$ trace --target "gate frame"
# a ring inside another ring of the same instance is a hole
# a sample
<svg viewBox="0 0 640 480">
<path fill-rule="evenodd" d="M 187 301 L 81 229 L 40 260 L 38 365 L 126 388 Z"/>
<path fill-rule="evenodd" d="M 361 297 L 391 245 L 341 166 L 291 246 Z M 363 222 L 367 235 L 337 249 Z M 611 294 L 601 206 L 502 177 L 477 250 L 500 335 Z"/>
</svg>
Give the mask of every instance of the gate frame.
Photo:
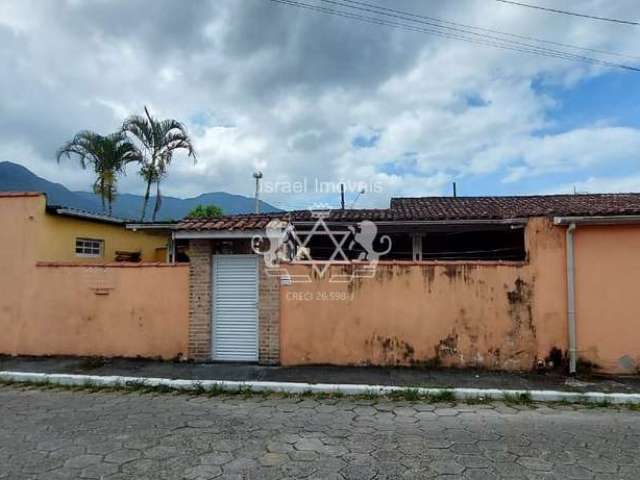
<svg viewBox="0 0 640 480">
<path fill-rule="evenodd" d="M 256 254 L 221 254 L 213 253 L 211 256 L 211 325 L 210 329 L 211 345 L 210 357 L 212 361 L 217 362 L 231 363 L 235 362 L 242 363 L 257 363 L 260 359 L 260 342 L 261 338 L 260 331 L 260 273 L 260 260 Z M 248 360 L 242 360 L 224 359 L 216 358 L 216 342 L 215 338 L 216 320 L 216 314 L 215 310 L 216 300 L 216 283 L 215 281 L 217 268 L 216 257 L 234 257 L 253 258 L 255 261 L 255 273 L 256 277 L 255 286 L 255 358 Z"/>
</svg>

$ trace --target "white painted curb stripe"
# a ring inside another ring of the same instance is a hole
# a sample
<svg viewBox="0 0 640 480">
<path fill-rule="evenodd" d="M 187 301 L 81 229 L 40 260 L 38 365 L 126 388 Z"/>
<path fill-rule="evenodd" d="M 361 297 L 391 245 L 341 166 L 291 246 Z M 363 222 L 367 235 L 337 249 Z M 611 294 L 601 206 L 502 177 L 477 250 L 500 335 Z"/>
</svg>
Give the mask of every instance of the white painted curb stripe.
<svg viewBox="0 0 640 480">
<path fill-rule="evenodd" d="M 542 402 L 607 402 L 613 404 L 640 404 L 640 393 L 571 392 L 547 390 L 522 390 L 467 388 L 437 388 L 351 384 L 318 384 L 290 382 L 246 381 L 208 380 L 190 380 L 144 377 L 109 376 L 0 371 L 0 380 L 31 383 L 46 383 L 62 385 L 92 385 L 109 387 L 141 385 L 152 387 L 163 386 L 178 390 L 215 389 L 232 392 L 245 391 L 262 392 L 269 391 L 295 394 L 308 393 L 340 393 L 346 395 L 387 395 L 395 392 L 414 391 L 420 395 L 435 395 L 451 391 L 457 400 L 476 399 L 486 399 L 501 400 L 509 396 L 528 394 L 533 401 Z"/>
</svg>

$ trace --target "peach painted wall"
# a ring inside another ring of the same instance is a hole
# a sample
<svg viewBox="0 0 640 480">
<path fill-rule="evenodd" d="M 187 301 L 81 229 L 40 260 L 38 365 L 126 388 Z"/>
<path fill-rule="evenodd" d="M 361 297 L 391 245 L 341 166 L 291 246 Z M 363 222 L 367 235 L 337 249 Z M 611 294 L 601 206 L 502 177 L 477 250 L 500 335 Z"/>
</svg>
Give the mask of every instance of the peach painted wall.
<svg viewBox="0 0 640 480">
<path fill-rule="evenodd" d="M 602 371 L 625 373 L 639 373 L 640 363 L 640 226 L 578 226 L 575 232 L 576 281 L 576 308 L 578 352 L 579 358 L 596 364 Z"/>
<path fill-rule="evenodd" d="M 186 355 L 188 340 L 188 269 L 187 265 L 149 264 L 118 264 L 83 266 L 60 263 L 40 263 L 33 270 L 19 295 L 22 299 L 22 309 L 19 315 L 6 315 L 3 309 L 0 318 L 0 352 L 9 354 L 38 355 L 83 355 L 173 358 L 180 354 Z"/>
<path fill-rule="evenodd" d="M 422 262 L 418 264 L 386 263 L 378 265 L 375 278 L 357 280 L 349 284 L 331 283 L 327 274 L 308 283 L 294 283 L 281 289 L 281 360 L 284 365 L 306 364 L 411 365 L 479 366 L 496 369 L 531 370 L 538 360 L 548 357 L 553 346 L 564 350 L 566 343 L 566 314 L 563 231 L 544 219 L 531 219 L 526 234 L 529 262 Z M 308 274 L 312 267 L 305 265 L 288 265 L 292 274 Z M 332 273 L 349 273 L 349 267 L 332 266 Z"/>
<path fill-rule="evenodd" d="M 0 228 L 0 354 L 47 355 L 77 355 L 134 356 L 172 358 L 181 353 L 186 354 L 188 339 L 188 266 L 163 264 L 116 264 L 38 263 L 40 253 L 37 239 L 40 232 L 38 219 L 43 213 L 43 197 L 23 196 L 19 197 L 3 197 L 0 206 L 0 223 L 8 228 Z"/>
</svg>

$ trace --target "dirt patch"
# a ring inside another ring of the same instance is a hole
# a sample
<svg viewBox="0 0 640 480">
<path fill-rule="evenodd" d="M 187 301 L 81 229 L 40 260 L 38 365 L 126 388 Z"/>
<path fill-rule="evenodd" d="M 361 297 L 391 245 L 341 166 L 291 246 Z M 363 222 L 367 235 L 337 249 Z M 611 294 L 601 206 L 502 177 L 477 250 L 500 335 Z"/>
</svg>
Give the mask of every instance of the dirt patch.
<svg viewBox="0 0 640 480">
<path fill-rule="evenodd" d="M 441 365 L 447 367 L 457 367 L 461 366 L 459 347 L 459 337 L 455 330 L 453 332 L 442 339 L 434 347 L 434 357 L 430 360 L 436 365 Z"/>
<path fill-rule="evenodd" d="M 421 268 L 421 272 L 424 281 L 427 286 L 429 292 L 431 292 L 433 282 L 435 278 L 435 267 L 431 265 L 422 265 Z"/>
<path fill-rule="evenodd" d="M 466 284 L 472 282 L 472 277 L 471 272 L 475 270 L 478 267 L 476 265 L 468 264 L 448 264 L 444 266 L 443 274 L 452 282 L 456 281 L 461 279 Z"/>
<path fill-rule="evenodd" d="M 365 344 L 371 352 L 370 359 L 374 364 L 393 365 L 407 365 L 415 363 L 415 348 L 407 342 L 397 337 L 385 337 L 378 335 L 374 335 L 369 339 L 365 340 Z"/>
<path fill-rule="evenodd" d="M 536 369 L 536 354 L 535 349 L 536 330 L 533 321 L 533 287 L 519 276 L 515 281 L 514 288 L 506 292 L 507 299 L 509 306 L 509 313 L 511 320 L 511 327 L 507 334 L 506 341 L 501 350 L 501 362 L 503 368 L 528 369 Z"/>
<path fill-rule="evenodd" d="M 449 335 L 440 341 L 436 347 L 435 352 L 437 357 L 453 355 L 457 354 L 458 340 L 458 335 L 454 333 Z"/>
<path fill-rule="evenodd" d="M 565 354 L 563 354 L 562 350 L 556 347 L 553 347 L 545 358 L 545 365 L 547 369 L 557 370 L 561 370 L 565 368 L 567 364 L 567 358 Z"/>
</svg>

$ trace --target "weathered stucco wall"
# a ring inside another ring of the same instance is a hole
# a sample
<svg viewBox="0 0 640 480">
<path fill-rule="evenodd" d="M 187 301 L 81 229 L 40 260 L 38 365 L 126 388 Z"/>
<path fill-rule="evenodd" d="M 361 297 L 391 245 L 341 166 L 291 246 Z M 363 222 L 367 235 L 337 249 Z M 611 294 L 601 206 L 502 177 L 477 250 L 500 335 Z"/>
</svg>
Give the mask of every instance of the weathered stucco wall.
<svg viewBox="0 0 640 480">
<path fill-rule="evenodd" d="M 528 370 L 533 368 L 538 360 L 548 360 L 554 347 L 564 350 L 566 343 L 566 311 L 564 269 L 563 230 L 553 227 L 548 220 L 534 219 L 528 225 L 526 238 L 529 263 L 464 262 L 401 264 L 379 264 L 375 278 L 357 280 L 349 284 L 331 283 L 327 274 L 308 283 L 297 283 L 281 288 L 281 360 L 283 364 L 344 364 L 478 366 L 497 369 Z M 308 273 L 311 267 L 304 265 L 289 265 L 292 274 Z M 348 273 L 351 267 L 333 266 L 332 273 Z"/>
<path fill-rule="evenodd" d="M 640 304 L 639 300 L 640 278 L 640 226 L 578 226 L 575 232 L 577 342 L 578 358 L 583 361 L 579 368 L 587 366 L 584 362 L 590 362 L 601 371 L 625 373 L 640 373 Z"/>
<path fill-rule="evenodd" d="M 11 297 L 2 296 L 0 303 L 0 353 L 16 355 L 70 355 L 144 357 L 161 357 L 167 359 L 186 354 L 188 342 L 188 269 L 186 265 L 169 265 L 121 264 L 82 266 L 67 264 L 41 264 L 30 269 L 29 279 L 18 288 L 11 289 L 5 276 L 0 281 L 0 289 L 4 292 L 14 290 Z"/>
<path fill-rule="evenodd" d="M 53 264 L 37 264 L 41 257 L 40 243 L 44 198 L 40 196 L 2 197 L 0 204 L 0 224 L 8 227 L 0 229 L 0 354 L 51 355 L 57 354 L 72 355 L 136 356 L 172 358 L 187 351 L 188 335 L 188 269 L 187 265 L 147 264 L 107 264 L 103 265 Z"/>
</svg>

